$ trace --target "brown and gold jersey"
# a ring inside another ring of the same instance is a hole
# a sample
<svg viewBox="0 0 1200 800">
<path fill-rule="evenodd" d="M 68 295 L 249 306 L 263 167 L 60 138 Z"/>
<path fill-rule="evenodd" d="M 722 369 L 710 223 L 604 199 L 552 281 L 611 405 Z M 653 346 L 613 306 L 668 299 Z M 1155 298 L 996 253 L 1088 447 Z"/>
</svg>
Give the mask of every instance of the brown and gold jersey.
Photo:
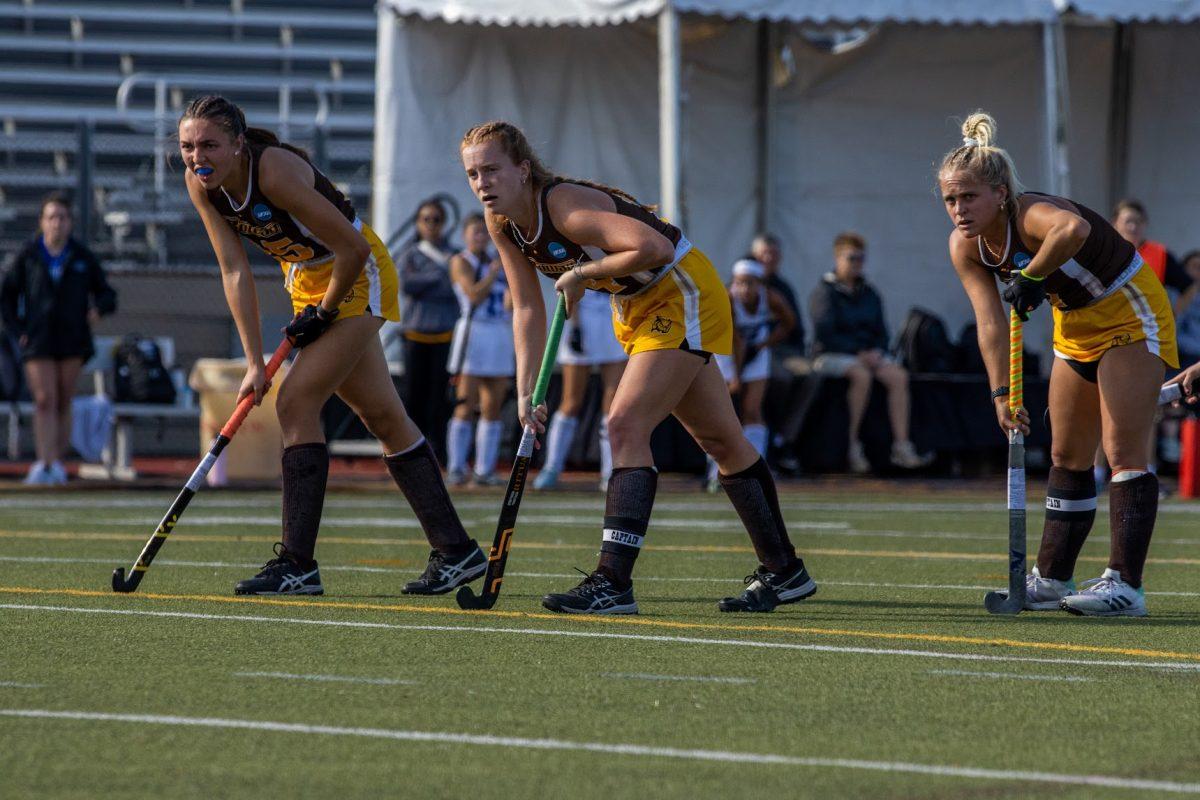
<svg viewBox="0 0 1200 800">
<path fill-rule="evenodd" d="M 261 155 L 268 147 L 249 145 L 250 166 L 248 184 L 243 202 L 237 205 L 223 187 L 207 191 L 208 198 L 236 233 L 248 239 L 273 258 L 288 264 L 306 266 L 325 263 L 334 257 L 329 247 L 290 213 L 274 204 L 261 191 L 258 172 Z M 353 224 L 359 225 L 354 207 L 326 176 L 313 166 L 315 189 L 332 204 Z"/>
<path fill-rule="evenodd" d="M 537 226 L 531 239 L 526 239 L 511 220 L 504 228 L 505 235 L 515 244 L 538 271 L 552 278 L 556 278 L 577 265 L 602 259 L 607 253 L 600 248 L 573 242 L 555 228 L 548 210 L 548 195 L 557 186 L 571 181 L 555 180 L 541 189 L 538 204 Z M 634 295 L 653 285 L 673 268 L 691 249 L 691 244 L 677 227 L 663 220 L 650 211 L 617 195 L 607 193 L 614 203 L 617 213 L 639 220 L 665 236 L 676 247 L 670 263 L 615 278 L 604 278 L 585 281 L 585 288 L 616 295 L 627 296 Z"/>
</svg>

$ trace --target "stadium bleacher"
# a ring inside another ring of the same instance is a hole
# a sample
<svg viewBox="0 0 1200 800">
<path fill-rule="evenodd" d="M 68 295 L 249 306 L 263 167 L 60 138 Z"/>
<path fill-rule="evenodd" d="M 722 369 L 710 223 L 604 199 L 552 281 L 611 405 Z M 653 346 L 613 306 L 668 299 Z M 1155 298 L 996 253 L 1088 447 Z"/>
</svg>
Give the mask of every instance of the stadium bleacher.
<svg viewBox="0 0 1200 800">
<path fill-rule="evenodd" d="M 244 106 L 251 123 L 279 129 L 293 141 L 312 150 L 320 165 L 364 209 L 369 206 L 371 142 L 373 123 L 375 19 L 373 0 L 343 0 L 336 9 L 315 0 L 176 0 L 104 2 L 0 1 L 0 206 L 0 252 L 8 252 L 35 228 L 39 198 L 55 188 L 82 195 L 89 241 L 113 269 L 212 267 L 208 246 L 191 218 L 176 163 L 169 163 L 156 188 L 156 99 L 163 110 L 168 134 L 189 96 L 208 90 L 217 90 Z M 118 90 L 127 83 L 125 109 L 117 107 Z"/>
</svg>

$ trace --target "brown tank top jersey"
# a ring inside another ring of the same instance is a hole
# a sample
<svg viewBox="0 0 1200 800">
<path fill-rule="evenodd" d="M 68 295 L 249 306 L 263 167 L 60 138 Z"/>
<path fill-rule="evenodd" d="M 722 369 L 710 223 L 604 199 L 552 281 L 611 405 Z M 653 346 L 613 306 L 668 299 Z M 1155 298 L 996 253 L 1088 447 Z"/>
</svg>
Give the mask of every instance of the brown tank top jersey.
<svg viewBox="0 0 1200 800">
<path fill-rule="evenodd" d="M 1061 310 L 1074 310 L 1083 308 L 1117 291 L 1131 279 L 1143 263 L 1135 248 L 1117 233 L 1108 221 L 1094 211 L 1074 201 L 1035 192 L 1025 192 L 1036 197 L 1046 197 L 1070 202 L 1090 226 L 1090 232 L 1084 244 L 1075 255 L 1046 278 L 1045 288 L 1050 302 Z M 1010 282 L 1013 273 L 1028 266 L 1035 252 L 1022 241 L 1014 219 L 1010 220 L 1004 256 L 1000 263 L 993 265 L 985 253 L 982 237 L 978 237 L 981 260 L 985 266 L 1003 281 Z"/>
<path fill-rule="evenodd" d="M 531 239 L 526 239 L 511 220 L 504 228 L 505 234 L 521 251 L 535 268 L 545 275 L 555 278 L 575 266 L 603 258 L 607 253 L 602 248 L 575 243 L 555 228 L 548 210 L 548 194 L 558 185 L 570 181 L 556 180 L 542 188 L 539 196 L 537 226 Z M 691 244 L 679 229 L 642 207 L 619 196 L 606 192 L 615 204 L 617 213 L 639 220 L 665 236 L 676 247 L 670 263 L 624 276 L 584 281 L 585 288 L 621 296 L 634 295 L 653 285 L 670 271 L 691 250 Z"/>
<path fill-rule="evenodd" d="M 248 183 L 243 202 L 237 205 L 223 187 L 207 191 L 208 198 L 234 231 L 248 239 L 273 258 L 286 263 L 301 266 L 309 266 L 326 262 L 334 257 L 329 247 L 299 221 L 273 203 L 261 192 L 258 169 L 262 154 L 269 146 L 249 145 L 250 165 Z M 354 207 L 326 176 L 313 166 L 315 189 L 355 226 L 359 227 Z"/>
</svg>

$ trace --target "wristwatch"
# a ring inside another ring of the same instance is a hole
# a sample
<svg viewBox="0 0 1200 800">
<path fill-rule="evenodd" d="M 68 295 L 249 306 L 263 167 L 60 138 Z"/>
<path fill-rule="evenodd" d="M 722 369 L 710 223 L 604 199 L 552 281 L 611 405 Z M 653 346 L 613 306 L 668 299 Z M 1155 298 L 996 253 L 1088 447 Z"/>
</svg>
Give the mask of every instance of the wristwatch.
<svg viewBox="0 0 1200 800">
<path fill-rule="evenodd" d="M 1008 386 L 1000 386 L 991 392 L 991 398 L 993 401 L 1000 398 L 1008 396 L 1010 394 L 1010 390 Z"/>
</svg>

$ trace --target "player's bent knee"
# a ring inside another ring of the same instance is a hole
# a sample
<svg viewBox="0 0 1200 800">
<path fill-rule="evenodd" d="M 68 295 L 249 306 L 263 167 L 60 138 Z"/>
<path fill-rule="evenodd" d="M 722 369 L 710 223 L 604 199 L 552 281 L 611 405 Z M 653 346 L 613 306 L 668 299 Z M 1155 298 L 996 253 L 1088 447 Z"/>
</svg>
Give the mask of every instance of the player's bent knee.
<svg viewBox="0 0 1200 800">
<path fill-rule="evenodd" d="M 1090 469 L 1094 461 L 1094 452 L 1084 453 L 1051 447 L 1051 465 L 1064 469 L 1076 471 Z"/>
<path fill-rule="evenodd" d="M 643 441 L 648 441 L 650 432 L 645 423 L 638 415 L 625 410 L 613 409 L 608 416 L 608 431 L 610 443 L 615 450 L 627 445 L 634 445 Z"/>
</svg>

